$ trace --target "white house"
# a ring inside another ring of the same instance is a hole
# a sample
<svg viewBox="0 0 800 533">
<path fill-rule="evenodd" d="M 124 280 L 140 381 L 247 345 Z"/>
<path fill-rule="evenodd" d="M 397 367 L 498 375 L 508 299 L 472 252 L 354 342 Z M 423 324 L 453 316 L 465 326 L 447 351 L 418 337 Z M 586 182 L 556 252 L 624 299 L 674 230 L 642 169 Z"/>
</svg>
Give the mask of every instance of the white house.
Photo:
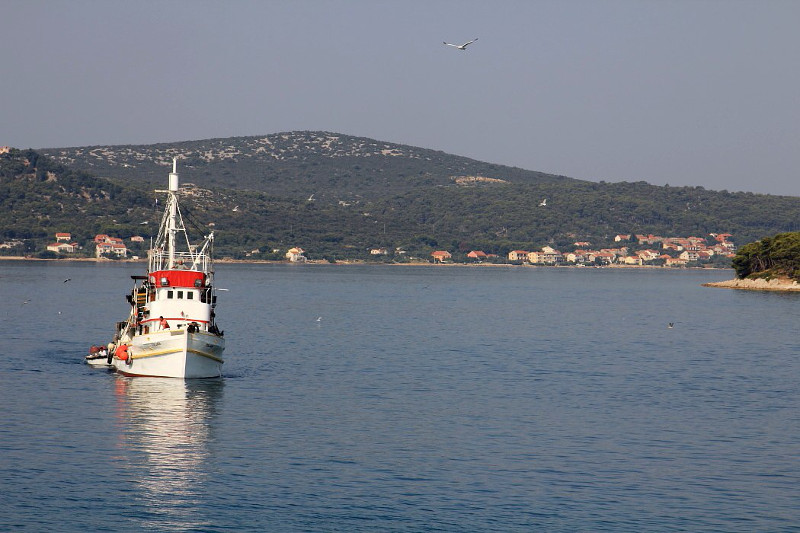
<svg viewBox="0 0 800 533">
<path fill-rule="evenodd" d="M 304 249 L 297 247 L 293 247 L 286 252 L 285 257 L 291 262 L 304 262 L 308 259 L 304 255 Z"/>
<path fill-rule="evenodd" d="M 96 257 L 100 257 L 106 255 L 114 255 L 118 257 L 127 257 L 127 249 L 124 244 L 116 243 L 103 242 L 96 245 Z"/>
<path fill-rule="evenodd" d="M 47 246 L 47 250 L 59 253 L 73 253 L 76 251 L 77 247 L 76 243 L 71 243 L 57 242 Z"/>
</svg>

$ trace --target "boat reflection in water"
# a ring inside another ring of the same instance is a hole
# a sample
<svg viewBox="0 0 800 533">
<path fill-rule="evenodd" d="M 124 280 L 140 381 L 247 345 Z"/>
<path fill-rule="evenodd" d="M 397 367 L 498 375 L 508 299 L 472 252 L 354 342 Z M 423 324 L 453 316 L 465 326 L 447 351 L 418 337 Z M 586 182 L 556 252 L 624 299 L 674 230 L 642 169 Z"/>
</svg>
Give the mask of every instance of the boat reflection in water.
<svg viewBox="0 0 800 533">
<path fill-rule="evenodd" d="M 135 485 L 132 501 L 128 502 L 134 515 L 141 520 L 143 529 L 164 528 L 171 530 L 201 529 L 212 524 L 197 502 L 207 500 L 204 496 L 208 491 L 211 433 L 224 385 L 222 379 L 202 380 L 184 380 L 165 378 L 132 378 L 117 376 L 115 380 L 118 418 L 120 425 L 120 459 Z"/>
</svg>

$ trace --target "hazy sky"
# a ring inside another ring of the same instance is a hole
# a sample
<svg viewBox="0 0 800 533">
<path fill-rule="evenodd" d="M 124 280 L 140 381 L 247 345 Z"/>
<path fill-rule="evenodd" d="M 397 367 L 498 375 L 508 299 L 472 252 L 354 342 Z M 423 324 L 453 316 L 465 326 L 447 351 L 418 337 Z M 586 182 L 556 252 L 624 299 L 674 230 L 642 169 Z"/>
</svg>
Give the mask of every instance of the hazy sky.
<svg viewBox="0 0 800 533">
<path fill-rule="evenodd" d="M 592 180 L 632 181 L 800 196 L 800 1 L 663 0 L 449 1 L 235 1 L 0 0 L 0 99 L 0 145 L 37 148 L 111 144 L 137 144 L 266 134 L 295 130 L 324 130 L 435 149 L 484 161 Z M 479 37 L 465 52 L 442 45 L 442 41 L 463 42 Z"/>
</svg>

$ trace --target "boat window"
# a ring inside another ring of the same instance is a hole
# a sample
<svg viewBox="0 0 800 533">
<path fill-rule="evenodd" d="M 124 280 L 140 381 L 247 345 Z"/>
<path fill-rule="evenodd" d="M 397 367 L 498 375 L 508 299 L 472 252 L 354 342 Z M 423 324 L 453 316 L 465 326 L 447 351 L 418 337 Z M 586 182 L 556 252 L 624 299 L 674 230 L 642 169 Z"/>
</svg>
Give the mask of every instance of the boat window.
<svg viewBox="0 0 800 533">
<path fill-rule="evenodd" d="M 183 299 L 183 295 L 184 295 L 183 291 L 177 291 L 177 298 L 179 299 Z"/>
<path fill-rule="evenodd" d="M 173 297 L 173 292 L 174 291 L 171 290 L 167 291 L 167 297 L 168 299 L 172 299 Z"/>
<path fill-rule="evenodd" d="M 192 291 L 187 291 L 187 299 L 193 299 L 193 296 L 194 292 Z"/>
</svg>

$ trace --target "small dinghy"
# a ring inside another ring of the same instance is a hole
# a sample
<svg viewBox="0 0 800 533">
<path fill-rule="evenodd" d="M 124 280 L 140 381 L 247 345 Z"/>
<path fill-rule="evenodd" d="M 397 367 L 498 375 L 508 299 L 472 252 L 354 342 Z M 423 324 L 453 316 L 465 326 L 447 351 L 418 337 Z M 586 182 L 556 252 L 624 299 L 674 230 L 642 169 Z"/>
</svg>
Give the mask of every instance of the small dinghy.
<svg viewBox="0 0 800 533">
<path fill-rule="evenodd" d="M 104 346 L 94 345 L 90 347 L 88 355 L 85 356 L 86 363 L 92 366 L 103 367 L 110 367 L 111 363 L 108 357 L 108 349 Z"/>
</svg>

